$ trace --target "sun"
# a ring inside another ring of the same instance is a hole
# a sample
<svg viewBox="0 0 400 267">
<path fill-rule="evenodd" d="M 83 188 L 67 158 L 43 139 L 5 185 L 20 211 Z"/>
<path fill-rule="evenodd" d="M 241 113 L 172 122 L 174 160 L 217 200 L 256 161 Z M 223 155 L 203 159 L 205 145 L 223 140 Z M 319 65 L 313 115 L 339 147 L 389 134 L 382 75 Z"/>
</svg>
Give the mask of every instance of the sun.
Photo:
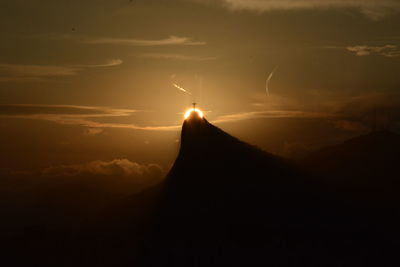
<svg viewBox="0 0 400 267">
<path fill-rule="evenodd" d="M 184 116 L 185 120 L 188 119 L 193 112 L 196 112 L 199 117 L 202 118 L 203 118 L 204 115 L 202 111 L 197 108 L 192 108 L 186 111 Z"/>
</svg>

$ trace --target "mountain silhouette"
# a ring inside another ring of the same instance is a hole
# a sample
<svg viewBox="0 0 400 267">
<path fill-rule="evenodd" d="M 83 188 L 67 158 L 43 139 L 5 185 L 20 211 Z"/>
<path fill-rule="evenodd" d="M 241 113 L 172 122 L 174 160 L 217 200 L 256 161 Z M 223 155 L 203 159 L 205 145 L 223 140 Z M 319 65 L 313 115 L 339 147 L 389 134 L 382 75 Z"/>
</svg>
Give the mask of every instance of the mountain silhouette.
<svg viewBox="0 0 400 267">
<path fill-rule="evenodd" d="M 243 142 L 219 129 L 193 112 L 189 118 L 184 121 L 181 134 L 181 147 L 175 162 L 163 183 L 131 197 L 112 207 L 106 215 L 96 219 L 96 231 L 101 231 L 105 237 L 109 233 L 114 236 L 118 235 L 128 242 L 130 238 L 141 239 L 136 246 L 141 248 L 141 264 L 151 266 L 190 266 L 194 264 L 206 265 L 213 264 L 241 264 L 258 263 L 263 256 L 260 251 L 258 256 L 251 252 L 253 247 L 265 252 L 265 240 L 273 237 L 277 245 L 290 234 L 295 240 L 301 240 L 307 231 L 311 236 L 316 228 L 310 226 L 312 221 L 314 225 L 319 196 L 315 193 L 314 184 L 303 173 L 287 160 L 270 154 Z M 240 259 L 227 257 L 235 250 L 240 251 Z M 228 250 L 218 252 L 223 246 Z M 279 257 L 270 253 L 272 257 Z"/>
<path fill-rule="evenodd" d="M 398 196 L 398 189 L 400 185 L 399 174 L 400 159 L 399 155 L 400 147 L 400 135 L 389 131 L 374 131 L 367 134 L 346 141 L 340 144 L 333 146 L 324 148 L 313 153 L 304 159 L 303 164 L 307 168 L 323 178 L 324 181 L 328 183 L 333 187 L 348 188 L 354 196 L 360 196 L 354 194 L 356 189 L 359 193 L 364 192 L 364 195 L 374 201 L 384 198 L 400 200 Z"/>
<path fill-rule="evenodd" d="M 238 266 L 396 266 L 397 261 L 398 230 L 393 227 L 386 231 L 385 224 L 373 219 L 378 213 L 372 213 L 343 197 L 339 187 L 331 188 L 332 183 L 321 172 L 330 169 L 306 170 L 309 166 L 325 159 L 335 158 L 330 151 L 342 151 L 334 148 L 322 152 L 325 156 L 312 155 L 303 163 L 304 169 L 286 159 L 271 154 L 239 140 L 211 124 L 195 111 L 182 124 L 181 143 L 179 153 L 170 171 L 162 183 L 112 204 L 109 208 L 94 217 L 88 218 L 83 226 L 56 235 L 52 233 L 44 237 L 37 250 L 31 252 L 34 258 L 44 251 L 48 257 L 47 261 L 39 260 L 37 266 Z M 359 146 L 362 152 L 370 142 L 350 141 L 348 147 Z"/>
<path fill-rule="evenodd" d="M 89 221 L 89 227 L 84 229 L 86 240 L 91 240 L 83 246 L 98 248 L 91 251 L 93 257 L 101 258 L 102 266 L 377 266 L 391 266 L 396 260 L 394 248 L 397 244 L 396 231 L 391 228 L 387 235 L 378 230 L 383 224 L 373 219 L 375 215 L 342 197 L 341 190 L 332 190 L 329 183 L 321 183 L 320 176 L 310 174 L 289 161 L 261 150 L 239 140 L 211 124 L 193 111 L 191 116 L 183 122 L 181 136 L 181 146 L 176 160 L 166 178 L 161 184 L 125 199 L 112 207 L 101 216 Z"/>
<path fill-rule="evenodd" d="M 148 235 L 141 245 L 143 252 L 140 265 L 151 266 L 312 266 L 313 264 L 323 266 L 355 266 L 363 263 L 367 265 L 378 261 L 384 265 L 385 261 L 380 259 L 388 250 L 382 251 L 374 245 L 380 241 L 379 234 L 375 232 L 365 216 L 321 186 L 290 162 L 242 142 L 209 123 L 206 119 L 194 113 L 182 125 L 181 144 L 179 154 L 160 191 L 158 206 L 152 218 L 154 222 Z M 379 255 L 377 258 L 361 255 Z"/>
<path fill-rule="evenodd" d="M 399 173 L 400 159 L 399 155 L 400 147 L 400 135 L 396 133 L 388 131 L 373 131 L 367 134 L 350 139 L 340 144 L 324 148 L 313 153 L 304 159 L 302 163 L 304 167 L 314 174 L 317 180 L 332 192 L 340 196 L 345 201 L 352 204 L 357 210 L 366 214 L 367 220 L 378 228 L 386 235 L 386 239 L 395 241 L 399 240 L 400 213 L 398 207 L 400 200 L 399 192 L 400 186 Z"/>
<path fill-rule="evenodd" d="M 292 232 L 305 223 L 306 217 L 312 215 L 308 209 L 313 201 L 313 196 L 305 185 L 302 174 L 286 161 L 240 141 L 207 122 L 209 121 L 194 114 L 183 123 L 180 152 L 164 184 L 163 199 L 156 219 L 158 223 L 152 236 L 153 241 L 147 251 L 151 251 L 145 262 L 152 266 L 163 264 L 174 266 L 189 266 L 193 264 L 207 265 L 211 264 L 222 265 L 245 265 L 260 262 L 260 257 L 266 256 L 252 250 L 264 248 L 266 239 L 271 238 L 270 234 L 277 235 Z M 168 259 L 169 263 L 159 261 L 159 259 Z M 295 219 L 298 224 L 292 224 Z M 265 231 L 266 226 L 269 230 Z"/>
</svg>

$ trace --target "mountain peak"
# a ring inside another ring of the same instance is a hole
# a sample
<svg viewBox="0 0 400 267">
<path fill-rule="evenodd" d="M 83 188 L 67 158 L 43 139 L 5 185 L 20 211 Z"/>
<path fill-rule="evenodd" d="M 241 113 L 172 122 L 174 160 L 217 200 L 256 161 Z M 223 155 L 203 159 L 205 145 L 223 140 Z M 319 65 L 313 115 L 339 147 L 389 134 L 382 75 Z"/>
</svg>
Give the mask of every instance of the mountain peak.
<svg viewBox="0 0 400 267">
<path fill-rule="evenodd" d="M 181 144 L 179 153 L 175 162 L 168 176 L 167 180 L 172 181 L 185 180 L 184 184 L 189 183 L 198 189 L 204 187 L 204 192 L 209 191 L 211 186 L 215 188 L 213 190 L 230 188 L 234 191 L 238 190 L 246 185 L 259 183 L 270 188 L 275 183 L 281 183 L 286 184 L 287 180 L 293 180 L 295 170 L 284 160 L 236 138 L 210 123 L 205 118 L 192 114 L 194 117 L 188 117 L 183 123 L 181 135 Z"/>
<path fill-rule="evenodd" d="M 195 112 L 191 112 L 190 114 L 185 120 L 182 127 L 182 138 L 188 135 L 197 135 L 205 131 L 208 126 L 210 125 L 206 119 Z"/>
<path fill-rule="evenodd" d="M 183 156 L 192 158 L 192 156 L 209 158 L 223 151 L 230 150 L 235 147 L 250 146 L 242 142 L 208 122 L 206 119 L 195 112 L 192 112 L 188 118 L 184 122 L 182 126 L 180 152 L 178 158 Z"/>
</svg>

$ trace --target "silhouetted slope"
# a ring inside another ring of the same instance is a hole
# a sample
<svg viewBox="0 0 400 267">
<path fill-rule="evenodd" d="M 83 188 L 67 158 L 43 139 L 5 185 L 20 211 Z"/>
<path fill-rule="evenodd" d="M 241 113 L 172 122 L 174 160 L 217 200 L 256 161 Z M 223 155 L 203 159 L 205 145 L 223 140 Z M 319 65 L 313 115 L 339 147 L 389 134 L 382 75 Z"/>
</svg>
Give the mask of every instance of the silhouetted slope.
<svg viewBox="0 0 400 267">
<path fill-rule="evenodd" d="M 391 196 L 397 195 L 398 189 L 400 185 L 399 175 L 400 157 L 400 135 L 398 134 L 386 131 L 377 131 L 351 139 L 341 144 L 321 149 L 307 157 L 303 162 L 305 166 L 324 178 L 326 182 L 335 185 L 356 188 L 365 190 L 370 189 L 377 191 L 379 190 L 388 193 L 392 192 Z"/>
<path fill-rule="evenodd" d="M 166 179 L 165 190 L 167 196 L 182 204 L 187 203 L 194 205 L 198 204 L 199 208 L 207 206 L 213 209 L 219 206 L 226 212 L 232 206 L 237 214 L 241 207 L 244 213 L 249 213 L 253 209 L 252 216 L 265 217 L 263 210 L 267 208 L 274 209 L 276 205 L 269 201 L 279 201 L 279 209 L 285 205 L 292 207 L 296 206 L 299 200 L 311 200 L 312 194 L 307 194 L 313 191 L 310 184 L 306 184 L 304 175 L 283 159 L 277 157 L 260 150 L 233 137 L 207 122 L 204 118 L 193 117 L 184 122 L 182 129 L 181 148 L 175 163 Z M 292 202 L 291 200 L 300 197 L 297 201 Z"/>
<path fill-rule="evenodd" d="M 398 208 L 400 200 L 400 182 L 399 178 L 400 154 L 400 135 L 389 131 L 376 131 L 368 134 L 353 138 L 340 144 L 322 149 L 312 154 L 303 161 L 303 165 L 315 175 L 319 182 L 327 187 L 339 197 L 347 202 L 352 204 L 358 210 L 365 213 L 366 220 L 375 225 L 378 230 L 385 234 L 387 240 L 391 240 L 397 243 L 399 239 L 400 212 Z"/>
<path fill-rule="evenodd" d="M 37 257 L 36 266 L 90 266 L 283 266 L 396 266 L 397 258 L 395 248 L 398 242 L 397 235 L 385 236 L 380 233 L 385 225 L 370 219 L 377 214 L 367 214 L 342 200 L 341 191 L 328 192 L 329 183 L 318 185 L 288 161 L 260 150 L 233 137 L 194 114 L 182 124 L 181 147 L 172 169 L 161 184 L 118 202 L 100 215 L 90 219 L 80 230 L 73 229 L 73 235 L 59 239 L 49 234 L 30 254 L 33 258 Z M 47 263 L 42 260 L 44 252 L 48 254 Z M 322 155 L 314 161 L 325 159 Z"/>
<path fill-rule="evenodd" d="M 224 202 L 228 197 L 232 200 L 248 201 L 243 196 L 250 197 L 275 198 L 280 196 L 284 193 L 289 194 L 299 192 L 300 188 L 305 189 L 303 177 L 289 163 L 282 159 L 267 153 L 240 141 L 207 122 L 207 120 L 195 117 L 185 121 L 182 128 L 181 148 L 175 163 L 166 179 L 166 191 L 173 190 L 178 194 L 189 194 L 190 199 L 203 200 L 204 198 L 215 199 L 222 198 Z M 247 194 L 251 192 L 251 197 Z"/>
<path fill-rule="evenodd" d="M 155 219 L 157 223 L 146 243 L 146 253 L 142 263 L 146 266 L 247 266 L 251 265 L 286 266 L 309 266 L 316 263 L 328 266 L 346 262 L 350 266 L 354 266 L 354 261 L 360 261 L 360 257 L 356 255 L 348 256 L 349 251 L 341 247 L 342 243 L 352 244 L 367 254 L 370 249 L 375 250 L 371 245 L 359 246 L 356 235 L 367 226 L 356 215 L 356 211 L 324 195 L 325 192 L 315 186 L 307 177 L 286 161 L 242 142 L 217 128 L 195 114 L 183 123 L 180 151 L 175 163 L 165 181 L 162 199 Z"/>
</svg>

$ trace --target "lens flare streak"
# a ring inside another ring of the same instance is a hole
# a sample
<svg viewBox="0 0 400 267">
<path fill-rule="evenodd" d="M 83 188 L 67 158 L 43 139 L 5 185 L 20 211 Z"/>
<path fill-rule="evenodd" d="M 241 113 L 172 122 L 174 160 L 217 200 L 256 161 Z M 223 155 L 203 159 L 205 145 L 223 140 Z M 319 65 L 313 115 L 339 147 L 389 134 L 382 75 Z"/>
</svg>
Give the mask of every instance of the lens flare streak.
<svg viewBox="0 0 400 267">
<path fill-rule="evenodd" d="M 268 97 L 270 95 L 269 90 L 269 84 L 274 74 L 278 67 L 277 65 L 269 75 L 266 81 L 266 93 Z"/>
<path fill-rule="evenodd" d="M 180 86 L 175 83 L 172 83 L 173 86 L 183 92 L 187 94 L 192 95 L 190 92 Z"/>
</svg>

